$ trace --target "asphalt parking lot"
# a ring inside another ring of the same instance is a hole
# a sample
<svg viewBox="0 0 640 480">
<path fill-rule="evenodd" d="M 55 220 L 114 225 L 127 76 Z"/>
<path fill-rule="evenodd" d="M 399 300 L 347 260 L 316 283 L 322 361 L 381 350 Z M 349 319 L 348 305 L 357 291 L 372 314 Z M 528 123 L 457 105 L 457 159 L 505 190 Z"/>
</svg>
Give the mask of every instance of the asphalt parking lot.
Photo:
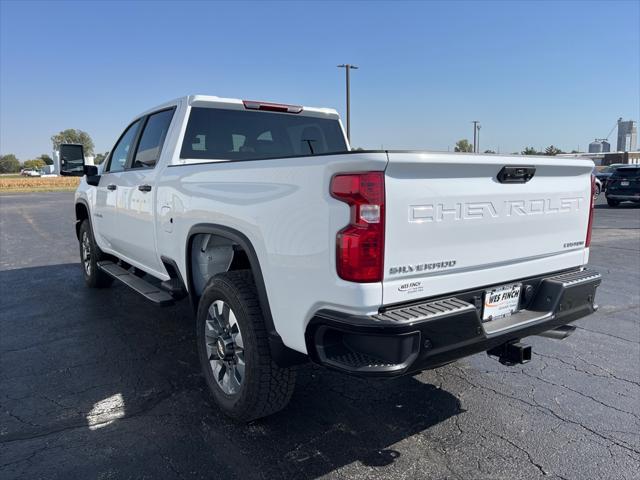
<svg viewBox="0 0 640 480">
<path fill-rule="evenodd" d="M 298 386 L 288 409 L 272 417 L 246 425 L 233 424 L 214 409 L 199 373 L 191 317 L 187 304 L 157 310 L 123 286 L 98 291 L 84 288 L 73 225 L 73 196 L 70 192 L 0 196 L 0 477 L 5 480 L 16 478 L 128 478 L 305 479 L 326 478 L 589 479 L 637 479 L 640 468 L 640 209 L 631 205 L 612 209 L 598 202 L 590 265 L 604 275 L 598 293 L 599 313 L 578 321 L 577 333 L 562 342 L 539 337 L 527 339 L 535 351 L 532 363 L 508 368 L 482 354 L 413 377 L 383 381 L 357 379 L 310 366 L 301 367 Z"/>
</svg>

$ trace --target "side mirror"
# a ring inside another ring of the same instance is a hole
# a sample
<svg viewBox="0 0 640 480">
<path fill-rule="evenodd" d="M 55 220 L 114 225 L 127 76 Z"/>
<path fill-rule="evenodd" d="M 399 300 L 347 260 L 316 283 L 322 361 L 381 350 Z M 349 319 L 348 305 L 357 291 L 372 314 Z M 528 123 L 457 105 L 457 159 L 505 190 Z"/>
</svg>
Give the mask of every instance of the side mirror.
<svg viewBox="0 0 640 480">
<path fill-rule="evenodd" d="M 100 175 L 98 175 L 98 167 L 94 165 L 83 165 L 83 171 L 86 176 L 86 180 L 88 184 L 94 186 L 98 186 L 100 179 Z"/>
<path fill-rule="evenodd" d="M 60 175 L 67 176 L 83 176 L 83 165 L 86 163 L 85 160 L 83 148 L 82 144 L 77 144 L 61 143 L 58 148 L 58 155 L 59 161 L 58 170 Z"/>
</svg>

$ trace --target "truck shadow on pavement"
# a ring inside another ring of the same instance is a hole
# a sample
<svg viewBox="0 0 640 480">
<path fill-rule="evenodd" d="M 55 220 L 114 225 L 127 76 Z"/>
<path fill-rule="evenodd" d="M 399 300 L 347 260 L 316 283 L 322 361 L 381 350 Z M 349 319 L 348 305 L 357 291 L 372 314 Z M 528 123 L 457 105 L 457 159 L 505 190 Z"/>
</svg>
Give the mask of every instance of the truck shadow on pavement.
<svg viewBox="0 0 640 480">
<path fill-rule="evenodd" d="M 361 468 L 390 467 L 402 455 L 420 458 L 425 452 L 401 443 L 410 436 L 426 434 L 430 428 L 462 412 L 458 399 L 444 390 L 411 377 L 389 380 L 366 380 L 350 377 L 310 365 L 300 366 L 298 386 L 290 404 L 285 410 L 269 418 L 244 425 L 233 423 L 216 410 L 199 373 L 191 312 L 186 302 L 164 309 L 155 308 L 120 284 L 105 290 L 88 290 L 84 285 L 79 264 L 67 264 L 0 271 L 1 310 L 0 323 L 0 468 L 3 478 L 95 478 L 103 476 L 165 478 L 285 478 L 312 479 L 342 468 L 341 474 L 356 475 Z"/>
</svg>

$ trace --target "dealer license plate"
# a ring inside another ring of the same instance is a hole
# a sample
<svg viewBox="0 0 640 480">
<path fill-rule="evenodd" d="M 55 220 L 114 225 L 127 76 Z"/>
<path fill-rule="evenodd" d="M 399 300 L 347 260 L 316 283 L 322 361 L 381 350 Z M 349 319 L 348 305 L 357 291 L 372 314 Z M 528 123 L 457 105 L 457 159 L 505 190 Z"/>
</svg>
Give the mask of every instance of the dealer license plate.
<svg viewBox="0 0 640 480">
<path fill-rule="evenodd" d="M 482 318 L 483 322 L 492 320 L 508 316 L 518 311 L 522 284 L 516 284 L 505 285 L 486 290 L 485 292 L 483 313 Z"/>
<path fill-rule="evenodd" d="M 629 181 L 621 181 L 620 184 L 622 186 L 629 186 Z"/>
</svg>

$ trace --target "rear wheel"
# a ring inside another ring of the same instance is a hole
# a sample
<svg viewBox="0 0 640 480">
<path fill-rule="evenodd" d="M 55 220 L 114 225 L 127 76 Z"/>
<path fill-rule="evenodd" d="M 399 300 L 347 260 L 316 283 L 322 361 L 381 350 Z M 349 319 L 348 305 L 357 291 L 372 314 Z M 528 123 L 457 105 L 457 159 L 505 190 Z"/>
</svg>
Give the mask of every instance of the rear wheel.
<svg viewBox="0 0 640 480">
<path fill-rule="evenodd" d="M 264 321 L 251 271 L 243 270 L 228 272 L 214 276 L 208 283 L 200 299 L 197 316 L 197 339 L 199 356 L 203 374 L 216 403 L 225 414 L 237 420 L 248 421 L 267 416 L 284 408 L 289 401 L 295 386 L 295 370 L 291 368 L 282 368 L 275 364 L 271 355 Z"/>
<path fill-rule="evenodd" d="M 616 207 L 621 203 L 617 200 L 615 200 L 613 199 L 607 198 L 607 202 L 610 207 Z"/>
<path fill-rule="evenodd" d="M 113 278 L 104 272 L 98 269 L 97 262 L 103 259 L 104 255 L 95 242 L 89 221 L 86 219 L 82 221 L 79 231 L 79 236 L 80 256 L 86 285 L 91 288 L 104 288 L 110 286 L 113 282 Z"/>
</svg>

